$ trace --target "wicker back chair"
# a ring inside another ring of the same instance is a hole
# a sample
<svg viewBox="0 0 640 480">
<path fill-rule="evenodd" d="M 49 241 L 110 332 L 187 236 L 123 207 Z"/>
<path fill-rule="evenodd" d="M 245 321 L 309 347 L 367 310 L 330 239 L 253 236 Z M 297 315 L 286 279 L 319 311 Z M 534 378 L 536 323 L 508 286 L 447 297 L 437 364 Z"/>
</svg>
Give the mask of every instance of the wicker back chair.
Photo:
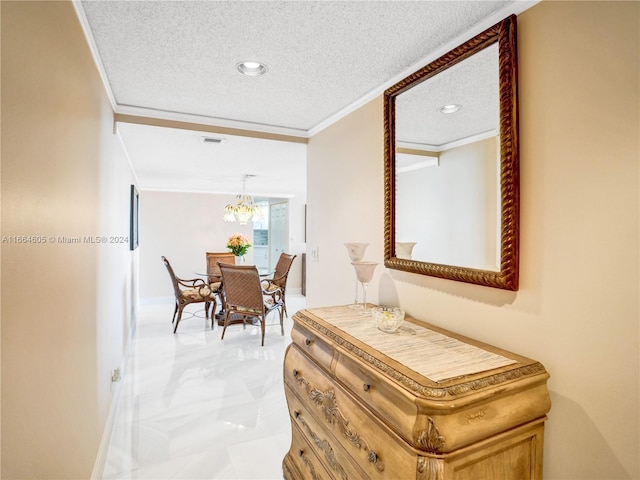
<svg viewBox="0 0 640 480">
<path fill-rule="evenodd" d="M 235 255 L 230 252 L 206 252 L 206 261 L 209 286 L 214 294 L 220 299 L 221 307 L 220 317 L 224 314 L 225 306 L 225 301 L 222 289 L 221 288 L 221 272 L 218 263 L 221 263 L 235 265 Z M 216 305 L 215 304 L 211 314 L 214 318 L 216 315 Z"/>
<path fill-rule="evenodd" d="M 232 315 L 242 317 L 243 328 L 245 328 L 247 318 L 259 318 L 261 329 L 261 345 L 264 346 L 265 326 L 266 317 L 271 311 L 279 309 L 281 332 L 284 336 L 283 317 L 283 304 L 282 299 L 278 292 L 265 296 L 266 292 L 262 289 L 258 271 L 255 266 L 233 265 L 220 263 L 219 265 L 222 275 L 223 286 L 226 303 L 226 310 L 223 330 L 221 339 L 223 339 Z"/>
<path fill-rule="evenodd" d="M 205 314 L 208 319 L 208 305 L 212 302 L 214 306 L 213 311 L 215 311 L 216 303 L 216 298 L 208 284 L 202 278 L 194 279 L 182 279 L 176 276 L 174 271 L 169 262 L 164 256 L 161 257 L 167 269 L 171 279 L 174 290 L 175 300 L 175 308 L 171 324 L 175 323 L 174 332 L 175 334 L 182 316 L 182 311 L 186 305 L 194 303 L 205 303 Z M 213 327 L 213 314 L 212 316 L 212 329 Z"/>
<path fill-rule="evenodd" d="M 279 258 L 272 278 L 266 278 L 262 280 L 262 288 L 268 292 L 279 290 L 281 290 L 284 314 L 288 317 L 286 306 L 286 287 L 289 272 L 296 255 L 282 253 Z"/>
<path fill-rule="evenodd" d="M 207 273 L 209 276 L 209 283 L 220 282 L 221 276 L 220 267 L 219 269 L 218 263 L 221 263 L 235 265 L 235 257 L 233 253 L 229 252 L 206 252 L 207 269 Z"/>
</svg>

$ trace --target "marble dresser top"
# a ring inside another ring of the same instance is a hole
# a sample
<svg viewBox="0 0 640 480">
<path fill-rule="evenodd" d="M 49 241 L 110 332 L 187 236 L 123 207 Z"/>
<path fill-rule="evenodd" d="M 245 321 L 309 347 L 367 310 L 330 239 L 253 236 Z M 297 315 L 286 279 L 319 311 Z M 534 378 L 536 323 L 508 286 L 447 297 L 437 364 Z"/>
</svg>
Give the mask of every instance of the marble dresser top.
<svg viewBox="0 0 640 480">
<path fill-rule="evenodd" d="M 516 360 L 494 353 L 414 323 L 405 322 L 395 333 L 385 333 L 378 329 L 372 316 L 359 315 L 358 311 L 344 306 L 336 307 L 310 308 L 308 312 L 321 318 L 352 337 L 361 341 L 419 374 L 435 382 L 442 382 L 453 378 L 487 371 L 517 363 Z"/>
</svg>

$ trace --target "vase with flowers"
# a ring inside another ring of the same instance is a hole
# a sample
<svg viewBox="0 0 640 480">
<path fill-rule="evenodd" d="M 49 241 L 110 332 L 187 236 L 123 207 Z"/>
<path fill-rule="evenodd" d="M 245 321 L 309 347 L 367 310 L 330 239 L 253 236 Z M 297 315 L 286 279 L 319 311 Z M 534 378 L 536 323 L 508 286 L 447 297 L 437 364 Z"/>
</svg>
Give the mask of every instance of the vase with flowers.
<svg viewBox="0 0 640 480">
<path fill-rule="evenodd" d="M 240 261 L 236 263 L 244 263 L 244 256 L 247 252 L 250 247 L 252 246 L 248 237 L 239 233 L 235 233 L 229 237 L 227 241 L 227 247 Z"/>
</svg>

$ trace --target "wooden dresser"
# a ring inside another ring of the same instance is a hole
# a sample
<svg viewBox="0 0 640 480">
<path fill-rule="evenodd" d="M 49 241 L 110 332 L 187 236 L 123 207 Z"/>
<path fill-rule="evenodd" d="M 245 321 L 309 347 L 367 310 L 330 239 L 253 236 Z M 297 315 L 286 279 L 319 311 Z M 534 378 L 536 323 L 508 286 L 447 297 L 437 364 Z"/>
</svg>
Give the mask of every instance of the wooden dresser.
<svg viewBox="0 0 640 480">
<path fill-rule="evenodd" d="M 363 316 L 346 306 L 301 310 L 294 316 L 293 341 L 286 353 L 284 364 L 285 391 L 292 425 L 292 445 L 282 463 L 285 479 L 316 480 L 325 479 L 354 480 L 375 479 L 398 480 L 521 480 L 542 478 L 543 433 L 550 401 L 546 383 L 549 376 L 542 365 L 535 361 L 408 318 L 396 333 L 390 334 L 378 330 L 370 316 Z"/>
</svg>

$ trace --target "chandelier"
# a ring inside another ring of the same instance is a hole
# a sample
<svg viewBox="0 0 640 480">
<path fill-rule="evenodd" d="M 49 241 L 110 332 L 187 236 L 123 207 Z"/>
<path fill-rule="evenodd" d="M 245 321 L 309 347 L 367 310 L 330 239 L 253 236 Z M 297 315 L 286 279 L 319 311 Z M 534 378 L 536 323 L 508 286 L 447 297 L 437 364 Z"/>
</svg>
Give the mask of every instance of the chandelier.
<svg viewBox="0 0 640 480">
<path fill-rule="evenodd" d="M 243 184 L 243 191 L 236 196 L 237 202 L 234 204 L 229 204 L 225 207 L 223 217 L 224 221 L 231 222 L 238 221 L 240 225 L 246 225 L 250 219 L 254 221 L 261 219 L 263 215 L 260 206 L 255 203 L 250 195 L 245 193 L 245 186 L 247 179 L 251 178 L 256 175 L 245 175 L 242 180 Z"/>
</svg>

